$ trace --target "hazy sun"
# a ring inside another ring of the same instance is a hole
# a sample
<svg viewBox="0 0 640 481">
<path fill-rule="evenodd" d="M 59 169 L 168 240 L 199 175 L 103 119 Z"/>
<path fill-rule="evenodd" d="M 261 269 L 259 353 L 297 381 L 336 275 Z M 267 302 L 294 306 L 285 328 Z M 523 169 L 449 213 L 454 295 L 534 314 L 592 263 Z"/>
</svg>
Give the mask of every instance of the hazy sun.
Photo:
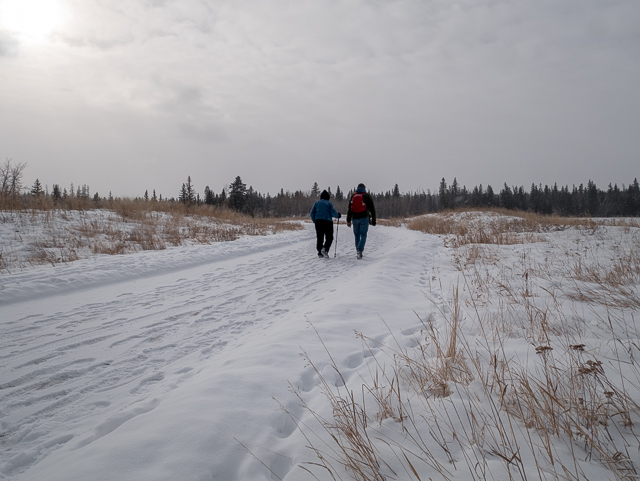
<svg viewBox="0 0 640 481">
<path fill-rule="evenodd" d="M 0 29 L 2 29 L 31 38 L 41 38 L 49 34 L 62 23 L 62 9 L 59 0 L 0 0 Z"/>
</svg>

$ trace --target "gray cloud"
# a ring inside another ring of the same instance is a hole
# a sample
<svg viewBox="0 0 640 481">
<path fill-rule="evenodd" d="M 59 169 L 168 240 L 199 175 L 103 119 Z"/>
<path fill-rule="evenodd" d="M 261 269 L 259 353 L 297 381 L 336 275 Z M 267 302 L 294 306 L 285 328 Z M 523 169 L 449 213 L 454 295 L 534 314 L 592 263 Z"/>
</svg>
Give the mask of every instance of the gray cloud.
<svg viewBox="0 0 640 481">
<path fill-rule="evenodd" d="M 179 151 L 183 173 L 231 180 L 238 175 L 261 191 L 304 188 L 312 184 L 349 186 L 364 181 L 375 190 L 389 189 L 397 181 L 403 189 L 436 188 L 442 176 L 470 185 L 586 182 L 628 182 L 636 175 L 638 151 L 635 128 L 640 122 L 640 64 L 640 4 L 635 0 L 560 2 L 549 0 L 526 2 L 467 0 L 455 3 L 408 0 L 239 0 L 234 2 L 187 0 L 140 0 L 136 1 L 68 0 L 74 17 L 58 32 L 54 42 L 6 67 L 7 88 L 0 92 L 0 101 L 15 112 L 43 116 L 62 111 L 67 133 L 42 146 L 42 158 L 52 149 L 66 153 L 57 167 L 60 172 L 76 156 L 74 139 L 87 138 L 87 125 L 75 120 L 77 111 L 105 121 L 95 142 L 110 141 L 121 148 L 108 159 L 112 165 L 148 167 L 143 159 L 153 159 L 158 191 L 170 190 L 179 174 L 172 163 Z M 0 144 L 12 158 L 28 161 L 35 177 L 45 164 L 36 150 L 14 140 L 18 127 L 37 136 L 45 126 L 0 121 Z M 96 179 L 100 191 L 115 190 L 107 173 Z M 47 71 L 46 82 L 29 74 L 37 70 Z M 135 137 L 127 134 L 130 122 L 137 126 Z M 0 56 L 9 44 L 0 36 Z M 91 162 L 100 163 L 104 155 L 97 151 Z M 92 184 L 92 178 L 75 181 Z"/>
</svg>

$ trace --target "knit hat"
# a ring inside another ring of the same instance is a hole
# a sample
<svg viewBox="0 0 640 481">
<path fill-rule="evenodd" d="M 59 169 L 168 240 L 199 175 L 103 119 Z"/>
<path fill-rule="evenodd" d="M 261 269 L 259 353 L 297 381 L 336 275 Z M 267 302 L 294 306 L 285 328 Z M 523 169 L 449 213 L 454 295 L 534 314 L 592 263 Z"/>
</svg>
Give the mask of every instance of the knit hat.
<svg viewBox="0 0 640 481">
<path fill-rule="evenodd" d="M 359 183 L 361 184 L 358 184 L 356 191 L 360 193 L 362 193 L 366 192 L 366 187 L 363 183 Z"/>
<path fill-rule="evenodd" d="M 328 200 L 330 199 L 330 195 L 327 190 L 323 190 L 320 196 L 321 199 Z"/>
</svg>

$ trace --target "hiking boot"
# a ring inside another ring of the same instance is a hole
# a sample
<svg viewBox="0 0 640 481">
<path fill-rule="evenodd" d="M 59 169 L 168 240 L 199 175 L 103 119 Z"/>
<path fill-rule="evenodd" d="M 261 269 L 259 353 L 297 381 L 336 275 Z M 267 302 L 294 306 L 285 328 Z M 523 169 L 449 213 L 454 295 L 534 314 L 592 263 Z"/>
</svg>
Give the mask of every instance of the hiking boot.
<svg viewBox="0 0 640 481">
<path fill-rule="evenodd" d="M 362 259 L 363 257 L 363 251 L 359 251 L 361 250 L 357 251 L 357 259 Z"/>
<path fill-rule="evenodd" d="M 318 256 L 319 258 L 323 258 L 326 256 L 324 256 L 322 251 L 318 251 Z"/>
<path fill-rule="evenodd" d="M 322 254 L 323 256 L 328 258 L 330 257 L 329 254 L 328 250 L 326 248 L 322 250 Z"/>
</svg>

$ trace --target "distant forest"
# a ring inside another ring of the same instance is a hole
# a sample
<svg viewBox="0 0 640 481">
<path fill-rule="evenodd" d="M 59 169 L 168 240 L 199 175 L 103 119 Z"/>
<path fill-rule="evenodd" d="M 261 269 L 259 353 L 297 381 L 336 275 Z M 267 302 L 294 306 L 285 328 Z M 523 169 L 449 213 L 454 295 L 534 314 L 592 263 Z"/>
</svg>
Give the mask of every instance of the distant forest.
<svg viewBox="0 0 640 481">
<path fill-rule="evenodd" d="M 607 190 L 600 190 L 591 180 L 585 185 L 559 187 L 556 183 L 552 187 L 532 184 L 528 192 L 522 187 L 510 187 L 506 183 L 498 193 L 490 186 L 476 186 L 471 190 L 459 185 L 456 178 L 449 186 L 443 177 L 440 183 L 438 192 L 422 191 L 401 193 L 397 184 L 389 191 L 377 193 L 372 192 L 378 216 L 382 218 L 404 217 L 459 208 L 485 208 L 498 207 L 510 210 L 528 211 L 546 215 L 603 217 L 622 216 L 640 216 L 640 187 L 636 178 L 628 187 L 609 184 Z M 203 199 L 189 191 L 190 179 L 183 186 L 178 200 L 185 203 L 198 202 L 213 205 L 227 205 L 231 208 L 248 214 L 269 217 L 286 217 L 307 215 L 321 190 L 316 182 L 309 191 L 286 192 L 282 190 L 275 196 L 260 194 L 251 187 L 247 188 L 240 177 L 236 177 L 235 181 L 217 195 L 206 186 Z M 338 186 L 334 193 L 328 188 L 337 211 L 346 213 L 348 200 L 354 189 L 345 192 Z"/>
<path fill-rule="evenodd" d="M 578 186 L 538 185 L 532 184 L 529 189 L 504 184 L 498 193 L 490 186 L 476 186 L 472 189 L 460 185 L 455 178 L 449 186 L 444 178 L 440 182 L 438 192 L 420 191 L 402 193 L 396 183 L 390 191 L 376 193 L 370 192 L 374 199 L 378 216 L 382 218 L 406 217 L 460 208 L 501 208 L 549 215 L 607 217 L 640 217 L 640 187 L 636 178 L 628 186 L 608 185 L 606 190 L 599 189 L 592 180 Z M 290 192 L 282 189 L 277 195 L 263 194 L 246 185 L 239 176 L 219 193 L 214 192 L 206 185 L 202 197 L 189 176 L 176 197 L 164 198 L 146 190 L 143 196 L 131 200 L 142 203 L 184 204 L 186 208 L 196 205 L 207 205 L 219 208 L 228 208 L 251 216 L 270 217 L 292 217 L 307 216 L 322 190 L 315 182 L 310 190 Z M 25 163 L 13 163 L 8 160 L 0 165 L 0 209 L 31 208 L 64 208 L 79 209 L 108 208 L 117 200 L 109 193 L 108 197 L 100 196 L 97 192 L 91 195 L 88 185 L 78 186 L 76 191 L 72 183 L 69 190 L 54 183 L 51 192 L 36 179 L 31 188 L 23 187 L 22 180 Z M 333 204 L 339 212 L 346 213 L 348 200 L 354 189 L 343 191 L 338 185 L 333 193 L 328 186 Z"/>
</svg>

